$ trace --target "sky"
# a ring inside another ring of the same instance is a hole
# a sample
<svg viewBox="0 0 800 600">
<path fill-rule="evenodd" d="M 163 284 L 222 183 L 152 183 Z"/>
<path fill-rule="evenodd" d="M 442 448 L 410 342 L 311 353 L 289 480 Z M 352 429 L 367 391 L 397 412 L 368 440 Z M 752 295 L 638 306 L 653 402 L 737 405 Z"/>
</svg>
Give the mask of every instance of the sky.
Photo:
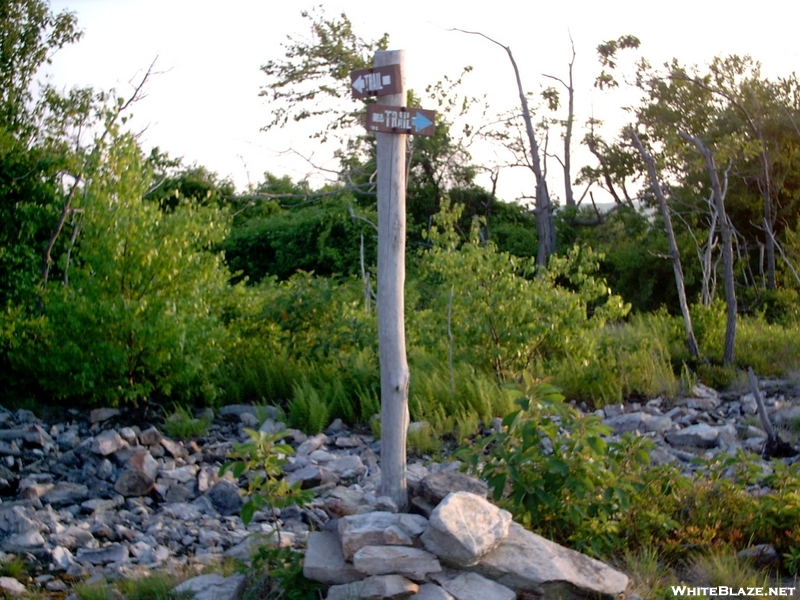
<svg viewBox="0 0 800 600">
<path fill-rule="evenodd" d="M 84 39 L 56 54 L 47 75 L 58 87 L 89 86 L 128 95 L 155 59 L 155 76 L 148 81 L 145 98 L 134 106 L 132 128 L 143 132 L 141 139 L 146 151 L 155 146 L 190 165 L 201 165 L 234 182 L 240 190 L 263 179 L 264 172 L 320 183 L 336 169 L 333 150 L 307 137 L 323 123 L 310 128 L 293 124 L 280 130 L 260 131 L 270 120 L 270 103 L 258 93 L 270 82 L 260 68 L 267 61 L 282 58 L 288 36 L 309 39 L 309 24 L 300 14 L 321 4 L 264 0 L 51 0 L 52 11 L 75 11 Z M 766 76 L 781 76 L 800 70 L 800 3 L 772 0 L 743 4 L 713 0 L 675 0 L 669 4 L 626 0 L 535 2 L 495 0 L 489 2 L 410 0 L 395 2 L 341 0 L 321 3 L 328 18 L 347 13 L 357 34 L 368 40 L 389 33 L 390 49 L 405 49 L 407 86 L 419 92 L 446 76 L 457 77 L 466 65 L 474 67 L 463 85 L 463 93 L 487 96 L 492 112 L 499 113 L 518 107 L 517 85 L 505 51 L 478 37 L 450 31 L 454 28 L 479 31 L 512 48 L 527 92 L 552 84 L 543 74 L 566 78 L 571 36 L 576 49 L 575 76 L 576 117 L 578 124 L 593 116 L 606 122 L 608 138 L 626 122 L 623 107 L 637 101 L 634 91 L 600 92 L 591 86 L 599 70 L 595 49 L 600 42 L 629 33 L 642 40 L 640 55 L 656 65 L 675 57 L 685 64 L 704 64 L 716 55 L 749 54 L 761 62 Z M 498 189 L 501 198 L 510 201 L 533 192 L 533 176 L 524 169 L 502 169 Z M 497 146 L 475 142 L 472 157 L 482 164 L 502 163 L 508 158 Z M 551 188 L 558 195 L 557 163 L 550 161 Z M 573 161 L 583 165 L 592 158 L 578 147 Z M 620 65 L 632 73 L 632 58 Z M 345 99 L 343 108 L 353 108 L 353 100 Z"/>
</svg>

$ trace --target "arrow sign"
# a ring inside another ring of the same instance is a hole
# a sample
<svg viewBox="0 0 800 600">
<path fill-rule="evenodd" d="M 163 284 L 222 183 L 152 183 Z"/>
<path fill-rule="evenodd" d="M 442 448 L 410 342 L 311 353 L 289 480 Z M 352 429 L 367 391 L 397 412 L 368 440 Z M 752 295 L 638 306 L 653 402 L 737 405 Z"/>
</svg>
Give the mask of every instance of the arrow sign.
<svg viewBox="0 0 800 600">
<path fill-rule="evenodd" d="M 370 104 L 367 108 L 367 122 L 366 126 L 369 131 L 387 133 L 409 134 L 431 136 L 435 134 L 435 111 L 417 108 L 410 108 L 376 104 Z"/>
<path fill-rule="evenodd" d="M 354 99 L 363 98 L 373 96 L 380 96 L 398 93 L 401 87 L 400 82 L 401 73 L 399 64 L 391 65 L 353 71 L 350 73 L 351 83 L 351 89 Z"/>
</svg>

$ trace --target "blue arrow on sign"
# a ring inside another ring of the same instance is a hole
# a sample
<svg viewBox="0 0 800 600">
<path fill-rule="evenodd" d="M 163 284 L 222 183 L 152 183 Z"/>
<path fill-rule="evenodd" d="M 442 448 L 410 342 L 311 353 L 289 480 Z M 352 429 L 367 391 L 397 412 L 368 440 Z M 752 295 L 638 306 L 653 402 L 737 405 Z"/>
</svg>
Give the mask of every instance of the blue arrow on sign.
<svg viewBox="0 0 800 600">
<path fill-rule="evenodd" d="M 418 132 L 424 129 L 432 124 L 432 121 L 425 117 L 421 112 L 417 112 L 413 118 L 412 123 L 415 131 Z"/>
</svg>

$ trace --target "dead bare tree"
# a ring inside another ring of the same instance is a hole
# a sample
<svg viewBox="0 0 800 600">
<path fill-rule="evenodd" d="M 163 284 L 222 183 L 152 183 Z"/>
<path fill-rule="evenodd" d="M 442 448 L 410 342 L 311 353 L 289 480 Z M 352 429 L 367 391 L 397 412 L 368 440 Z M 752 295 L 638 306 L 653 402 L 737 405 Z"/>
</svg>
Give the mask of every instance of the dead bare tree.
<svg viewBox="0 0 800 600">
<path fill-rule="evenodd" d="M 659 203 L 662 216 L 664 220 L 669 250 L 669 256 L 671 260 L 675 277 L 677 291 L 687 337 L 687 343 L 691 356 L 696 357 L 700 356 L 699 348 L 694 334 L 691 317 L 685 291 L 685 282 L 680 255 L 672 223 L 669 206 L 659 183 L 655 162 L 652 156 L 645 148 L 634 129 L 630 127 L 625 131 L 646 164 L 652 189 Z"/>
<path fill-rule="evenodd" d="M 735 341 L 737 321 L 737 302 L 734 284 L 732 234 L 730 223 L 725 211 L 723 187 L 720 182 L 718 171 L 714 161 L 713 152 L 697 137 L 692 135 L 680 129 L 678 134 L 696 147 L 704 159 L 711 184 L 712 194 L 718 217 L 722 246 L 723 276 L 727 310 L 725 342 L 723 360 L 725 364 L 733 364 L 735 356 Z"/>
<path fill-rule="evenodd" d="M 556 241 L 554 216 L 545 174 L 542 163 L 540 146 L 536 136 L 526 94 L 525 94 L 517 64 L 510 47 L 506 46 L 494 39 L 480 32 L 468 31 L 456 28 L 451 30 L 472 35 L 477 35 L 499 46 L 506 51 L 514 71 L 525 129 L 529 146 L 530 160 L 530 167 L 534 175 L 536 183 L 535 206 L 534 213 L 536 217 L 538 239 L 537 266 L 541 269 L 546 268 L 548 256 L 555 252 Z"/>
</svg>

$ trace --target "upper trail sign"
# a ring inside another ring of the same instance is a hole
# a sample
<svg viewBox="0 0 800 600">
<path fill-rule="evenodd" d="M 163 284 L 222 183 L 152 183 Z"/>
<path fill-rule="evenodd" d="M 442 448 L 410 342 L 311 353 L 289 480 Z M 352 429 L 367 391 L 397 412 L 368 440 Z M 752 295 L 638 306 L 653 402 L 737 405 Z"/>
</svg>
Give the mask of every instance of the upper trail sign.
<svg viewBox="0 0 800 600">
<path fill-rule="evenodd" d="M 354 99 L 358 99 L 373 96 L 380 96 L 398 93 L 401 88 L 401 74 L 400 65 L 395 65 L 397 64 L 352 71 L 350 74 L 351 82 L 351 88 Z"/>
</svg>

